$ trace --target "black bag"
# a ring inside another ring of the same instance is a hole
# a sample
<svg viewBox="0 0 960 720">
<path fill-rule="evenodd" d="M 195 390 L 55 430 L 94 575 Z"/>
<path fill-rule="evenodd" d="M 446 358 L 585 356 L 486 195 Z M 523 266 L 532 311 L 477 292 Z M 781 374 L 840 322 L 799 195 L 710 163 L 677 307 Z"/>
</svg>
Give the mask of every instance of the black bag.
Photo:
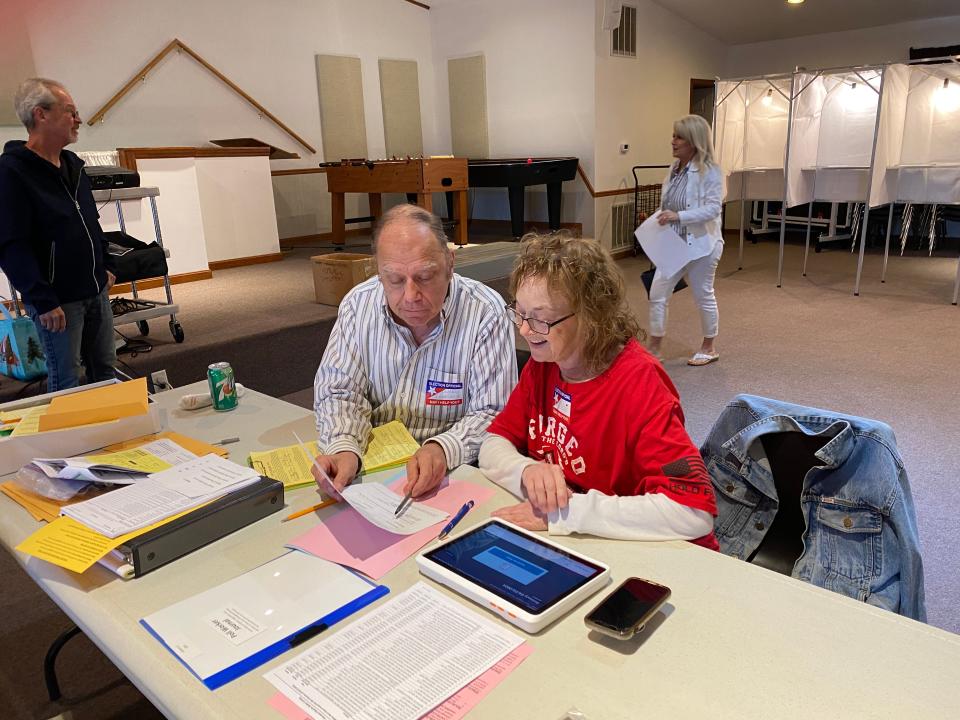
<svg viewBox="0 0 960 720">
<path fill-rule="evenodd" d="M 648 270 L 644 271 L 641 275 L 641 279 L 647 293 L 648 299 L 649 297 L 651 287 L 656 270 L 652 265 Z M 687 287 L 686 282 L 682 277 L 674 288 L 673 292 L 675 293 Z"/>
<path fill-rule="evenodd" d="M 126 282 L 167 275 L 168 269 L 164 249 L 154 242 L 147 244 L 125 233 L 118 231 L 104 232 L 108 242 L 108 248 L 117 282 Z"/>
</svg>

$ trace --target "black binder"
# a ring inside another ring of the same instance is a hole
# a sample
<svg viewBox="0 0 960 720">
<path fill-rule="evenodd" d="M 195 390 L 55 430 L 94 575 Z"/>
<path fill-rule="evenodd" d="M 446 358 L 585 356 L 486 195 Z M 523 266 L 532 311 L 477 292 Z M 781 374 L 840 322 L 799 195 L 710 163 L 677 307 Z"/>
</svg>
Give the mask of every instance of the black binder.
<svg viewBox="0 0 960 720">
<path fill-rule="evenodd" d="M 258 481 L 226 495 L 179 518 L 132 539 L 117 549 L 134 569 L 134 577 L 139 577 L 271 514 L 285 507 L 282 482 L 262 476 Z"/>
</svg>

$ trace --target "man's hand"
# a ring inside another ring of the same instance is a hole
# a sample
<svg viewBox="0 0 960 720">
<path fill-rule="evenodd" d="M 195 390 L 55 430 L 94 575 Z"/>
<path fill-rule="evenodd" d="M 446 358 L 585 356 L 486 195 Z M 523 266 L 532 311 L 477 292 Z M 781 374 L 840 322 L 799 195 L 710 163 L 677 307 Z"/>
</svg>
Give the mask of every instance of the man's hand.
<svg viewBox="0 0 960 720">
<path fill-rule="evenodd" d="M 106 269 L 107 280 L 107 284 L 105 289 L 108 291 L 113 287 L 116 282 L 116 276 L 110 271 Z"/>
<path fill-rule="evenodd" d="M 428 492 L 438 486 L 445 476 L 447 471 L 447 459 L 441 446 L 435 442 L 426 442 L 410 459 L 406 464 L 407 481 L 403 489 L 404 494 L 411 493 L 413 497 L 418 497 Z"/>
<path fill-rule="evenodd" d="M 677 213 L 673 211 L 669 210 L 662 210 L 657 217 L 658 224 L 662 226 L 672 222 L 679 222 L 679 217 Z"/>
<path fill-rule="evenodd" d="M 567 506 L 572 493 L 568 487 L 561 468 L 555 465 L 540 462 L 534 465 L 530 465 L 523 470 L 521 477 L 522 485 L 526 496 L 536 511 L 547 514 Z"/>
<path fill-rule="evenodd" d="M 539 513 L 534 508 L 529 501 L 525 501 L 516 505 L 508 506 L 497 510 L 491 513 L 491 516 L 505 520 L 521 527 L 527 530 L 535 531 L 548 530 L 548 521 L 546 516 Z"/>
<path fill-rule="evenodd" d="M 339 500 L 341 491 L 356 477 L 359 465 L 359 457 L 351 451 L 342 451 L 332 455 L 317 455 L 315 464 L 311 466 L 311 471 L 318 485 L 323 492 Z M 316 464 L 320 465 L 333 482 L 333 487 L 326 481 L 317 469 Z"/>
<path fill-rule="evenodd" d="M 60 306 L 40 315 L 39 318 L 41 326 L 46 330 L 52 332 L 63 332 L 66 328 L 66 315 Z"/>
</svg>

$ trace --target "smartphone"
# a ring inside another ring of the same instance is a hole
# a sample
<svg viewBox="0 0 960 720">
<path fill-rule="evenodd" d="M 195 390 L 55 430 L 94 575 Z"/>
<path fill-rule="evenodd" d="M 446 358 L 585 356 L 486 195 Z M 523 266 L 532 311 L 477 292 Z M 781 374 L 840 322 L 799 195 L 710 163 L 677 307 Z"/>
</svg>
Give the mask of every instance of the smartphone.
<svg viewBox="0 0 960 720">
<path fill-rule="evenodd" d="M 627 579 L 607 596 L 600 604 L 585 617 L 585 623 L 589 628 L 618 639 L 628 639 L 634 636 L 657 611 L 670 596 L 671 590 L 663 585 L 635 577 Z"/>
</svg>

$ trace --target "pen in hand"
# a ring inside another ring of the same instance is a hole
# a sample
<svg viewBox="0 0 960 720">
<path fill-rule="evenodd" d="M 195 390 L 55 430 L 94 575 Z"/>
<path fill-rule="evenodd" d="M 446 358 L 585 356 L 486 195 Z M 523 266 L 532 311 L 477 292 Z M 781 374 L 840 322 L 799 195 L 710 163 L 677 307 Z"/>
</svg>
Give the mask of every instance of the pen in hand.
<svg viewBox="0 0 960 720">
<path fill-rule="evenodd" d="M 396 518 L 405 510 L 408 505 L 412 503 L 412 491 L 408 491 L 405 495 L 397 507 L 394 514 Z"/>
<path fill-rule="evenodd" d="M 474 505 L 474 501 L 470 500 L 462 506 L 456 514 L 444 527 L 441 531 L 438 537 L 438 540 L 443 540 L 454 528 Z"/>
</svg>

